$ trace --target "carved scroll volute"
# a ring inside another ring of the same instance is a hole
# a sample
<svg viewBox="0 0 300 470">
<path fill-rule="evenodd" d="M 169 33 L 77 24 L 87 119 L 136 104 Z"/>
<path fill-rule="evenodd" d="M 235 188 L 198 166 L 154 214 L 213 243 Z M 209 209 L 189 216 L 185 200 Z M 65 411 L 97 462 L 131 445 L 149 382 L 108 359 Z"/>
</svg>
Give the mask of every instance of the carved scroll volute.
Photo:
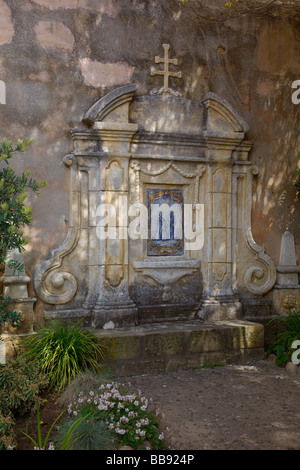
<svg viewBox="0 0 300 470">
<path fill-rule="evenodd" d="M 75 277 L 69 272 L 61 270 L 64 257 L 65 257 L 74 250 L 78 242 L 80 231 L 80 224 L 72 224 L 65 240 L 59 248 L 51 251 L 51 258 L 38 266 L 34 276 L 34 285 L 37 296 L 43 301 L 48 304 L 57 305 L 61 305 L 70 302 L 74 297 L 77 291 L 78 286 Z M 76 159 L 73 154 L 68 154 L 63 159 L 63 163 L 67 166 L 71 168 L 71 182 L 77 182 L 77 170 Z M 79 221 L 80 214 L 80 210 L 78 198 L 76 198 L 72 201 L 70 219 Z"/>
<path fill-rule="evenodd" d="M 264 248 L 256 243 L 253 237 L 251 227 L 251 216 L 252 194 L 252 182 L 253 174 L 258 174 L 258 168 L 255 166 L 248 168 L 246 179 L 246 184 L 245 191 L 247 195 L 245 198 L 244 221 L 244 226 L 247 245 L 249 249 L 255 257 L 253 264 L 247 268 L 244 274 L 243 279 L 245 287 L 254 295 L 264 295 L 272 289 L 276 281 L 276 268 L 272 259 L 265 253 Z"/>
</svg>

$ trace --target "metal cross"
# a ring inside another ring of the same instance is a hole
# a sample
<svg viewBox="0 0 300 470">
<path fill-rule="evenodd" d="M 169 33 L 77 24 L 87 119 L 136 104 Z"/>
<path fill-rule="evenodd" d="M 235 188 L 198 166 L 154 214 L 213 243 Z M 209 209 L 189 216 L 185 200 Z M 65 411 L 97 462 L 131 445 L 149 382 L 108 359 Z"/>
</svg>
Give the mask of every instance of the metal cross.
<svg viewBox="0 0 300 470">
<path fill-rule="evenodd" d="M 154 67 L 151 67 L 151 76 L 160 75 L 164 76 L 164 86 L 156 93 L 160 94 L 167 93 L 175 95 L 178 95 L 178 93 L 173 91 L 169 86 L 169 77 L 182 78 L 182 72 L 177 72 L 177 73 L 169 71 L 169 64 L 178 65 L 178 59 L 169 59 L 169 54 L 170 44 L 163 44 L 164 52 L 165 50 L 164 58 L 157 56 L 155 58 L 155 63 L 164 63 L 164 70 L 162 71 L 155 70 Z"/>
</svg>

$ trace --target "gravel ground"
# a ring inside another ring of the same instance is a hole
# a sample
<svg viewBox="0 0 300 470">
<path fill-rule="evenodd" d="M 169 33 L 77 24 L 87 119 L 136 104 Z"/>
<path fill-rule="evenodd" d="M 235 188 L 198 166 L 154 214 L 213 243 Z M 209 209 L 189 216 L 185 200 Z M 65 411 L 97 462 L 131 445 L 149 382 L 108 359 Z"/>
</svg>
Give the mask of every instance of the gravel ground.
<svg viewBox="0 0 300 470">
<path fill-rule="evenodd" d="M 140 389 L 147 398 L 152 398 L 155 406 L 160 409 L 164 416 L 164 423 L 169 429 L 167 434 L 171 450 L 300 450 L 300 375 L 289 375 L 285 369 L 265 360 L 253 363 L 216 367 L 212 369 L 198 369 L 153 375 L 134 376 L 127 379 L 121 379 L 124 384 L 130 382 L 133 389 Z"/>
</svg>

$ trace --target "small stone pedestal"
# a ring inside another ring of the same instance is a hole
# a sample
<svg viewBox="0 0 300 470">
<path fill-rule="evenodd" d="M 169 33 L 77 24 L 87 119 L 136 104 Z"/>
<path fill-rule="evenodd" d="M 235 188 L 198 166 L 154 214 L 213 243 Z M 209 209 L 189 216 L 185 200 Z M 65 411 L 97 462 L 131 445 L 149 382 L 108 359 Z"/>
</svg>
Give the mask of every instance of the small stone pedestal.
<svg viewBox="0 0 300 470">
<path fill-rule="evenodd" d="M 7 266 L 6 265 L 5 273 L 1 280 L 3 285 L 3 295 L 11 298 L 11 301 L 8 306 L 8 311 L 15 311 L 21 314 L 22 322 L 21 326 L 16 326 L 6 323 L 0 331 L 2 343 L 0 343 L 0 362 L 5 362 L 6 358 L 11 358 L 15 356 L 15 352 L 18 345 L 23 338 L 33 333 L 33 317 L 34 319 L 33 306 L 36 300 L 37 299 L 28 297 L 28 283 L 30 282 L 30 278 L 25 274 L 25 268 L 23 273 L 18 272 Z M 24 266 L 24 255 L 17 250 L 12 250 L 9 256 L 9 258 L 17 261 Z"/>
<path fill-rule="evenodd" d="M 282 236 L 280 257 L 279 264 L 277 267 L 277 282 L 273 290 L 273 304 L 275 313 L 281 315 L 287 313 L 288 310 L 294 308 L 300 308 L 300 289 L 299 278 L 300 268 L 297 264 L 296 259 L 294 237 L 290 232 L 286 231 Z"/>
</svg>

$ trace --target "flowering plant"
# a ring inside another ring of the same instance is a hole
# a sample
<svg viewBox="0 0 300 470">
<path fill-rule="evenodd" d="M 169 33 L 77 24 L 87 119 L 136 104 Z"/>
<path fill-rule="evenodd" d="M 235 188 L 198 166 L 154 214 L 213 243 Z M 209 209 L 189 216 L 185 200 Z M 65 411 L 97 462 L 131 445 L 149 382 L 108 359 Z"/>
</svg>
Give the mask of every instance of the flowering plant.
<svg viewBox="0 0 300 470">
<path fill-rule="evenodd" d="M 89 413 L 94 419 L 103 420 L 111 431 L 115 433 L 117 438 L 124 444 L 136 448 L 140 448 L 144 446 L 148 449 L 147 440 L 151 445 L 151 449 L 162 449 L 165 445 L 163 432 L 161 432 L 158 417 L 160 413 L 159 410 L 153 410 L 149 408 L 149 400 L 142 395 L 141 391 L 134 393 L 127 393 L 122 385 L 115 382 L 102 384 L 96 392 L 90 391 L 87 395 L 80 392 L 78 396 L 68 407 L 68 413 L 72 416 L 83 416 Z"/>
</svg>

